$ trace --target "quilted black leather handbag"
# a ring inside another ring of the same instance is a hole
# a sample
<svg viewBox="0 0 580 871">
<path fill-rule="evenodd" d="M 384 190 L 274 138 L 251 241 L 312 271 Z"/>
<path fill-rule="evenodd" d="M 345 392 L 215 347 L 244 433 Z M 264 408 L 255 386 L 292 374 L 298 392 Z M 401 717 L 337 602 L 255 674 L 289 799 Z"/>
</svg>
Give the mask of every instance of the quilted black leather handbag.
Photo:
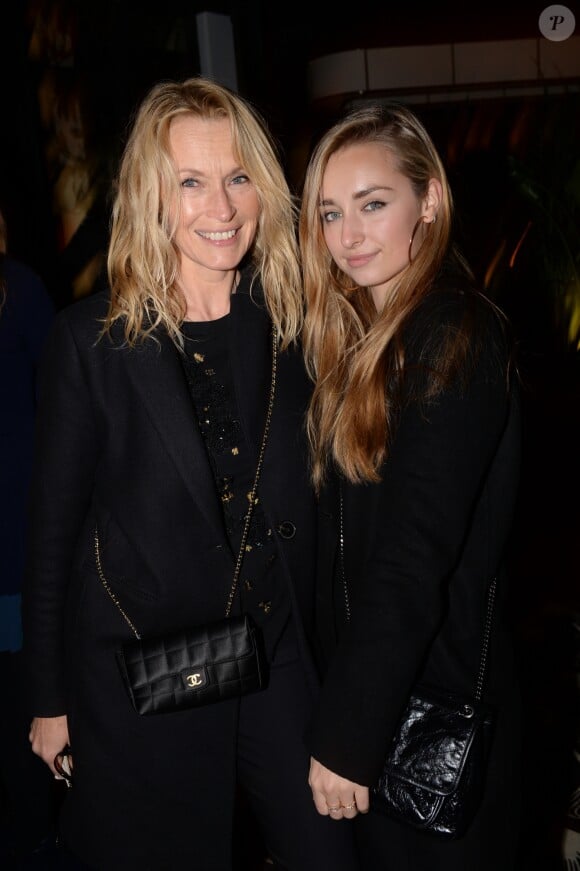
<svg viewBox="0 0 580 871">
<path fill-rule="evenodd" d="M 134 709 L 140 714 L 156 714 L 205 705 L 258 690 L 264 686 L 266 675 L 266 665 L 262 652 L 259 632 L 248 615 L 242 615 L 183 630 L 170 635 L 131 641 L 123 644 L 117 655 L 121 672 Z"/>
<path fill-rule="evenodd" d="M 172 712 L 214 703 L 261 689 L 267 684 L 267 665 L 260 631 L 249 615 L 230 616 L 238 582 L 244 553 L 269 431 L 275 395 L 277 363 L 277 339 L 272 331 L 272 371 L 269 402 L 254 482 L 248 501 L 241 542 L 224 617 L 213 622 L 154 637 L 142 638 L 106 580 L 101 561 L 98 529 L 94 535 L 95 562 L 101 582 L 136 638 L 123 644 L 117 652 L 120 671 L 133 707 L 138 714 L 146 715 Z"/>
<path fill-rule="evenodd" d="M 370 789 L 370 810 L 384 813 L 398 821 L 441 838 L 456 839 L 465 833 L 481 801 L 494 722 L 494 712 L 482 702 L 482 697 L 495 600 L 496 578 L 489 585 L 486 615 L 478 674 L 473 698 L 465 698 L 427 686 L 417 686 L 412 693 L 393 738 L 378 783 Z M 347 619 L 350 619 L 350 605 L 344 564 L 344 537 L 342 492 L 340 498 L 340 553 Z"/>
</svg>

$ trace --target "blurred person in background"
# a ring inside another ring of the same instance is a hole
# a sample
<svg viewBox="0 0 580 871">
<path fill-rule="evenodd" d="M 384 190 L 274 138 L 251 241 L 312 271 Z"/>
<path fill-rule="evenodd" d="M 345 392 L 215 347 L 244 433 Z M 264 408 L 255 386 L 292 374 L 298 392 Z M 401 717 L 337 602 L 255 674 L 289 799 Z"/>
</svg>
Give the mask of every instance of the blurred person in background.
<svg viewBox="0 0 580 871">
<path fill-rule="evenodd" d="M 9 255 L 7 226 L 4 216 L 0 211 L 0 684 L 3 689 L 2 715 L 0 719 L 0 735 L 3 748 L 0 763 L 3 837 L 0 844 L 0 857 L 8 864 L 50 850 L 54 842 L 56 795 L 52 778 L 40 761 L 31 755 L 27 738 L 31 716 L 26 703 L 25 675 L 22 666 L 21 591 L 25 557 L 26 504 L 32 467 L 37 364 L 55 311 L 53 302 L 41 277 L 27 265 Z"/>
</svg>

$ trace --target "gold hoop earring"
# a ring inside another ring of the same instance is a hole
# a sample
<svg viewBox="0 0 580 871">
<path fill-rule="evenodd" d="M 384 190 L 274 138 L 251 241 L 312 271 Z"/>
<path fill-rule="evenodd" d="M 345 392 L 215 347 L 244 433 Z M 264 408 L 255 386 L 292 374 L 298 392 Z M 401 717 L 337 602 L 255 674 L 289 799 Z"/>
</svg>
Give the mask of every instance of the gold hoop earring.
<svg viewBox="0 0 580 871">
<path fill-rule="evenodd" d="M 409 244 L 408 255 L 409 265 L 411 265 L 413 261 L 412 253 L 412 249 L 415 237 L 418 229 L 421 224 L 424 223 L 424 217 L 420 217 L 416 222 L 412 231 Z"/>
<path fill-rule="evenodd" d="M 418 229 L 421 224 L 429 223 L 427 225 L 435 224 L 437 220 L 437 216 L 435 214 L 428 223 L 424 217 L 419 218 L 415 224 L 410 239 L 408 253 L 409 265 L 411 265 L 413 261 L 412 254 L 412 248 L 415 237 Z"/>
</svg>

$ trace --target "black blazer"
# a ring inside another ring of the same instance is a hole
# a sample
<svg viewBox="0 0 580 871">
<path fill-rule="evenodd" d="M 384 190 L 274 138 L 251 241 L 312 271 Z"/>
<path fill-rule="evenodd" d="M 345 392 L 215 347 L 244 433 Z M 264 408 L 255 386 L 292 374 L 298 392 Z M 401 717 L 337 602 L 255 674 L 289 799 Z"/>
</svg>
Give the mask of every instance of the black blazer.
<svg viewBox="0 0 580 871">
<path fill-rule="evenodd" d="M 223 617 L 236 563 L 224 527 L 222 511 L 178 352 L 163 331 L 136 349 L 124 348 L 120 331 L 97 342 L 107 300 L 101 293 L 69 306 L 57 315 L 42 364 L 24 603 L 25 652 L 29 668 L 33 713 L 38 716 L 68 715 L 77 777 L 70 813 L 77 815 L 73 831 L 84 831 L 83 852 L 98 857 L 102 848 L 99 814 L 126 821 L 126 831 L 139 824 L 140 801 L 137 795 L 129 807 L 116 806 L 117 796 L 135 789 L 158 759 L 159 769 L 152 779 L 176 796 L 209 779 L 234 777 L 236 705 L 228 702 L 174 715 L 140 719 L 130 707 L 115 660 L 115 648 L 132 633 L 103 587 L 95 568 L 94 529 L 98 525 L 104 574 L 126 612 L 143 636 Z M 311 387 L 299 347 L 278 355 L 277 391 L 259 488 L 260 501 L 277 544 L 280 579 L 286 585 L 306 664 L 310 657 L 304 637 L 312 630 L 317 511 L 308 478 L 303 418 Z M 262 304 L 250 296 L 246 278 L 231 299 L 230 344 L 233 379 L 243 430 L 256 461 L 260 448 L 270 388 L 271 368 L 270 321 Z M 231 790 L 223 783 L 223 813 L 228 813 Z M 178 838 L 192 835 L 171 830 L 176 857 Z M 143 813 L 144 839 L 151 823 Z M 196 802 L 215 800 L 198 794 Z"/>
<path fill-rule="evenodd" d="M 507 388 L 507 347 L 497 320 L 482 303 L 477 306 L 475 338 L 482 344 L 466 386 L 457 379 L 435 401 L 422 405 L 411 398 L 404 407 L 380 483 L 358 486 L 343 484 L 346 571 L 352 616 L 347 625 L 339 561 L 337 483 L 333 482 L 322 495 L 320 510 L 320 561 L 317 623 L 328 669 L 311 735 L 311 753 L 331 770 L 369 787 L 376 781 L 395 727 L 414 683 L 420 680 L 458 692 L 473 693 L 477 676 L 488 584 L 498 574 L 499 582 L 486 697 L 509 717 L 518 696 L 513 652 L 506 624 L 506 583 L 502 568 L 516 498 L 520 460 L 520 425 L 516 385 Z M 468 312 L 464 294 L 439 292 L 424 303 L 407 332 L 406 343 L 410 367 L 450 324 L 458 323 Z M 494 743 L 498 751 L 515 757 L 518 748 L 500 738 Z"/>
</svg>

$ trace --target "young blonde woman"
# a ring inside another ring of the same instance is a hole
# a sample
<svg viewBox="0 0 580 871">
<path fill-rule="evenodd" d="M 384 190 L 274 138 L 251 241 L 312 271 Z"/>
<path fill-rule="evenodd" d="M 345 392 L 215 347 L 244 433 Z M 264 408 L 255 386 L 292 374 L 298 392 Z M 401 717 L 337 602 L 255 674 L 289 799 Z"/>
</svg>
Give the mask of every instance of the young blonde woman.
<svg viewBox="0 0 580 871">
<path fill-rule="evenodd" d="M 507 583 L 503 567 L 518 483 L 520 440 L 517 394 L 508 331 L 502 314 L 479 292 L 452 239 L 452 197 L 442 162 L 425 128 L 411 111 L 396 104 L 356 109 L 324 134 L 313 152 L 305 178 L 300 228 L 307 310 L 304 338 L 306 360 L 316 384 L 308 413 L 313 481 L 320 494 L 320 574 L 318 580 L 318 628 L 327 671 L 312 727 L 310 783 L 318 812 L 337 821 L 352 817 L 364 871 L 513 871 L 518 833 L 519 783 L 519 698 L 512 643 L 506 621 Z M 478 671 L 488 587 L 498 577 L 485 699 L 497 709 L 497 723 L 482 803 L 465 836 L 457 841 L 439 841 L 369 808 L 369 789 L 376 783 L 400 715 L 416 682 L 428 683 L 456 693 L 473 694 Z"/>
<path fill-rule="evenodd" d="M 33 704 L 32 746 L 56 775 L 55 757 L 70 744 L 73 773 L 61 820 L 61 835 L 70 851 L 91 868 L 224 871 L 237 866 L 232 834 L 236 792 L 242 790 L 260 825 L 269 856 L 287 871 L 355 868 L 350 836 L 316 814 L 307 783 L 309 756 L 302 736 L 318 689 L 307 638 L 312 628 L 315 534 L 315 500 L 308 480 L 303 418 L 310 391 L 298 342 L 302 313 L 293 202 L 266 126 L 248 103 L 217 83 L 197 78 L 155 85 L 138 110 L 121 163 L 114 206 L 108 264 L 110 289 L 67 307 L 58 315 L 43 363 L 24 608 L 25 640 Z M 232 613 L 247 612 L 261 631 L 271 669 L 268 687 L 251 694 L 184 711 L 142 717 L 133 710 L 115 659 L 118 646 L 132 638 L 131 629 L 105 587 L 96 565 L 95 532 L 98 528 L 101 571 L 115 598 L 144 638 L 223 619 L 231 588 L 270 401 L 275 365 L 275 390 L 263 463 Z"/>
</svg>

